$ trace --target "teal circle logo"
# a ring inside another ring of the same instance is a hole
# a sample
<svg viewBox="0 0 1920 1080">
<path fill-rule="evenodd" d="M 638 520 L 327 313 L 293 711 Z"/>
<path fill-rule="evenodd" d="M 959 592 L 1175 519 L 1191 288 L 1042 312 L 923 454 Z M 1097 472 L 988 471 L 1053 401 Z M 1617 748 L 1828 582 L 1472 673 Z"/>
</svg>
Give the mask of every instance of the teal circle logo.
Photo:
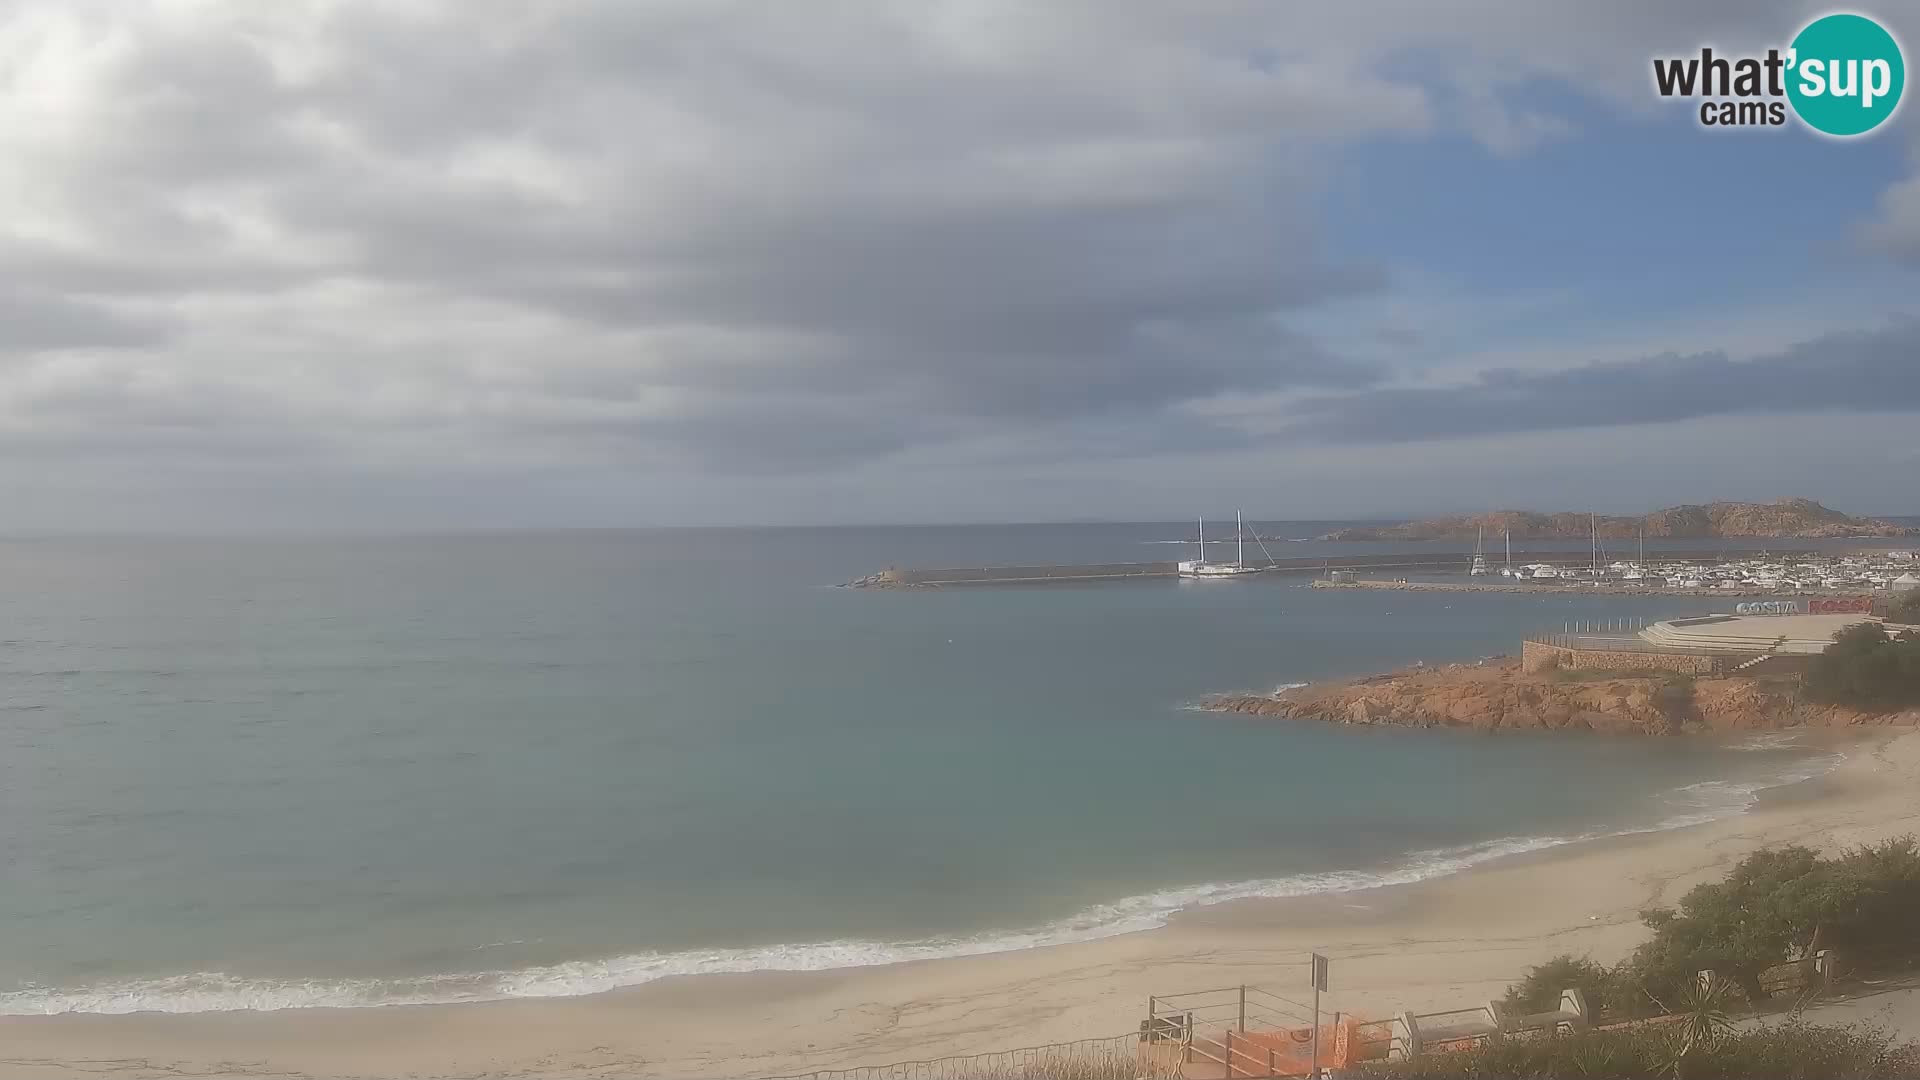
<svg viewBox="0 0 1920 1080">
<path fill-rule="evenodd" d="M 1904 86 L 1904 60 L 1894 36 L 1874 20 L 1854 13 L 1825 15 L 1804 27 L 1792 41 L 1789 59 L 1787 94 L 1797 115 L 1810 126 L 1827 135 L 1845 137 L 1863 134 L 1876 128 L 1896 111 Z"/>
</svg>

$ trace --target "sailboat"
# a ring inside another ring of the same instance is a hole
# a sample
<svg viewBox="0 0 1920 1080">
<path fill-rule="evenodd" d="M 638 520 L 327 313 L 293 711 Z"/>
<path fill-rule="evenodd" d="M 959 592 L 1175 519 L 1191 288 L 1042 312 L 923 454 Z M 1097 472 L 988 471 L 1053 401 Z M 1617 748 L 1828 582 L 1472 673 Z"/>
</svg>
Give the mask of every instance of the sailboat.
<svg viewBox="0 0 1920 1080">
<path fill-rule="evenodd" d="M 1639 529 L 1639 549 L 1637 560 L 1622 576 L 1623 580 L 1632 581 L 1644 580 L 1645 576 L 1644 568 L 1645 564 L 1644 547 L 1644 525 Z"/>
<path fill-rule="evenodd" d="M 1590 514 L 1591 547 L 1588 574 L 1591 579 L 1591 584 L 1597 587 L 1602 583 L 1603 572 L 1599 560 L 1599 550 L 1597 534 L 1597 515 Z"/>
<path fill-rule="evenodd" d="M 1469 572 L 1470 576 L 1483 576 L 1489 572 L 1484 553 L 1484 525 L 1479 531 L 1475 549 Z"/>
<path fill-rule="evenodd" d="M 1502 576 L 1511 578 L 1518 576 L 1512 564 L 1511 557 L 1511 539 L 1510 528 L 1505 531 L 1505 564 L 1501 572 Z"/>
<path fill-rule="evenodd" d="M 1213 563 L 1207 561 L 1206 554 L 1203 516 L 1199 521 L 1199 559 L 1178 562 L 1178 574 L 1183 577 L 1214 578 L 1259 573 L 1261 568 L 1246 566 L 1244 559 L 1244 529 L 1241 523 L 1241 515 L 1237 510 L 1236 515 L 1238 554 L 1236 563 Z"/>
</svg>

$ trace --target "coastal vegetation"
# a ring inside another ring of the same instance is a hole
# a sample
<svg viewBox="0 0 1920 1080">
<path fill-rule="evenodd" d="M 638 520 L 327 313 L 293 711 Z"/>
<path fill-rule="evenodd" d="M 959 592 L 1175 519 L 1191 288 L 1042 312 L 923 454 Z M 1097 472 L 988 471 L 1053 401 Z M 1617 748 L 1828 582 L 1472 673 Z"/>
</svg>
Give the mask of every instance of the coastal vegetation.
<svg viewBox="0 0 1920 1080">
<path fill-rule="evenodd" d="M 1535 1014 L 1551 1011 L 1558 1008 L 1563 990 L 1578 989 L 1585 995 L 1591 1007 L 1603 1013 L 1619 1013 L 1613 999 L 1616 982 L 1612 970 L 1588 958 L 1563 954 L 1531 968 L 1521 980 L 1508 988 L 1502 1003 L 1510 1013 Z"/>
<path fill-rule="evenodd" d="M 1823 1026 L 1794 1021 L 1735 1030 L 1705 1013 L 1703 1023 L 1599 1030 L 1551 1038 L 1507 1040 L 1467 1051 L 1425 1055 L 1408 1062 L 1367 1065 L 1345 1074 L 1372 1080 L 1562 1080 L 1573 1077 L 1595 1080 L 1908 1080 L 1920 1077 L 1920 1047 L 1896 1042 L 1887 1032 L 1863 1025 Z"/>
<path fill-rule="evenodd" d="M 1852 968 L 1910 966 L 1920 955 L 1920 847 L 1912 836 L 1823 856 L 1800 845 L 1763 850 L 1747 856 L 1720 881 L 1701 884 L 1682 897 L 1677 909 L 1655 908 L 1641 914 L 1653 935 L 1623 962 L 1612 969 L 1586 958 L 1562 955 L 1533 968 L 1507 991 L 1506 1004 L 1517 1011 L 1537 1012 L 1552 1008 L 1561 988 L 1578 987 L 1601 1013 L 1619 1018 L 1636 1018 L 1674 1011 L 1703 969 L 1723 975 L 1753 1005 L 1768 1000 L 1762 974 L 1784 964 L 1810 960 L 1819 950 L 1832 949 Z"/>
<path fill-rule="evenodd" d="M 1920 534 L 1920 530 L 1876 519 L 1851 516 L 1804 498 L 1788 498 L 1769 503 L 1723 502 L 1678 505 L 1639 516 L 1593 516 L 1584 512 L 1544 513 L 1510 510 L 1474 515 L 1454 515 L 1389 525 L 1349 527 L 1326 534 L 1320 539 L 1342 541 L 1472 539 L 1478 536 L 1509 536 L 1513 539 L 1586 539 L 1596 533 L 1600 539 L 1761 537 L 1774 538 L 1892 537 Z"/>
<path fill-rule="evenodd" d="M 1903 623 L 1920 623 L 1920 589 L 1912 589 L 1895 595 L 1890 602 L 1888 614 L 1893 621 Z"/>
<path fill-rule="evenodd" d="M 1813 700 L 1859 708 L 1896 709 L 1920 706 L 1920 633 L 1905 631 L 1893 636 L 1880 623 L 1864 623 L 1849 627 L 1837 634 L 1833 645 L 1812 660 L 1805 678 L 1805 690 Z"/>
<path fill-rule="evenodd" d="M 1796 1012 L 1782 1024 L 1735 1026 L 1730 1008 L 1739 998 L 1757 1007 L 1770 997 L 1763 975 L 1832 948 L 1852 966 L 1905 967 L 1920 957 L 1920 845 L 1908 836 L 1826 857 L 1799 845 L 1763 850 L 1742 859 L 1722 880 L 1694 887 L 1675 908 L 1642 912 L 1652 936 L 1621 964 L 1609 967 L 1584 956 L 1562 955 L 1534 967 L 1508 989 L 1503 1003 L 1510 1012 L 1533 1014 L 1553 1010 L 1563 989 L 1578 988 L 1601 1015 L 1613 1021 L 1663 1018 L 1658 1022 L 1597 1030 L 1544 1039 L 1511 1039 L 1462 1052 L 1428 1055 L 1406 1063 L 1368 1066 L 1357 1075 L 1404 1080 L 1472 1078 L 1524 1080 L 1570 1076 L 1625 1079 L 1729 1077 L 1920 1078 L 1920 1049 L 1870 1027 L 1807 1025 Z M 1703 990 L 1697 973 L 1712 970 L 1724 980 Z"/>
</svg>

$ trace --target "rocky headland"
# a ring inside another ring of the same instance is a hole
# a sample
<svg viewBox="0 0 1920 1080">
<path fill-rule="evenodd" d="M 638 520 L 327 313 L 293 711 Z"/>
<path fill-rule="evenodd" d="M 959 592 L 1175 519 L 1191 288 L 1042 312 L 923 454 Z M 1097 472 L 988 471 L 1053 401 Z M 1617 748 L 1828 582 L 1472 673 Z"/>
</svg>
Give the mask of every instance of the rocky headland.
<svg viewBox="0 0 1920 1080">
<path fill-rule="evenodd" d="M 1594 518 L 1583 512 L 1541 513 L 1512 510 L 1476 515 L 1456 515 L 1390 525 L 1350 527 L 1326 534 L 1320 539 L 1350 541 L 1472 539 L 1476 537 L 1526 539 L 1587 539 L 1595 528 L 1602 539 L 1661 538 L 1803 538 L 1892 537 L 1920 535 L 1919 529 L 1870 518 L 1850 516 L 1805 498 L 1788 498 L 1769 503 L 1729 502 L 1679 505 L 1640 516 Z"/>
<path fill-rule="evenodd" d="M 1800 727 L 1834 728 L 1873 725 L 1920 725 L 1920 710 L 1880 713 L 1807 701 L 1795 677 L 1728 677 L 1692 679 L 1660 673 L 1523 672 L 1517 659 L 1495 658 L 1477 663 L 1414 667 L 1378 675 L 1291 688 L 1269 694 L 1223 694 L 1206 700 L 1206 708 L 1256 716 L 1361 725 L 1464 729 L 1483 732 L 1555 730 L 1648 735 L 1769 730 Z"/>
</svg>

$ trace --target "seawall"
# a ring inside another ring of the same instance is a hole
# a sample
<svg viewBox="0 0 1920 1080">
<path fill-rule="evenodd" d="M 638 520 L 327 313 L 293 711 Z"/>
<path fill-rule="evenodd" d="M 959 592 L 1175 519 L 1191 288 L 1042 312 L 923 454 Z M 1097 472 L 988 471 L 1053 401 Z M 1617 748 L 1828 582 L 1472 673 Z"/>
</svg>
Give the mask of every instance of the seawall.
<svg viewBox="0 0 1920 1080">
<path fill-rule="evenodd" d="M 854 587 L 900 587 L 978 584 L 1007 584 L 1061 582 L 1175 576 L 1178 570 L 1176 561 L 1141 563 L 1077 564 L 907 570 L 889 569 L 850 583 Z"/>
</svg>

